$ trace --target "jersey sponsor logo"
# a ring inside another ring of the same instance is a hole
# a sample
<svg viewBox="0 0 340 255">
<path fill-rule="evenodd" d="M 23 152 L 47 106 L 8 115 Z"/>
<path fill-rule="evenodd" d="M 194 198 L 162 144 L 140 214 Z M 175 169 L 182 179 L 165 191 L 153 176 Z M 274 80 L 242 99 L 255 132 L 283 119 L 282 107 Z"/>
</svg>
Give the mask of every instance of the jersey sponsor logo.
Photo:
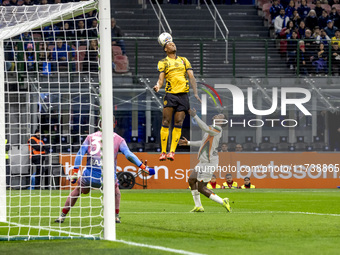
<svg viewBox="0 0 340 255">
<path fill-rule="evenodd" d="M 92 159 L 92 166 L 102 166 L 102 160 L 100 159 Z"/>
</svg>

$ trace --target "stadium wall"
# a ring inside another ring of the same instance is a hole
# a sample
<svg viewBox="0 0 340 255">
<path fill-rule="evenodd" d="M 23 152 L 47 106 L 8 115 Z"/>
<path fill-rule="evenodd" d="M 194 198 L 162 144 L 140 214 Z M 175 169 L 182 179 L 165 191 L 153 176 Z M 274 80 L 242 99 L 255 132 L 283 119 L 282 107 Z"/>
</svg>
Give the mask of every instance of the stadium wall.
<svg viewBox="0 0 340 255">
<path fill-rule="evenodd" d="M 335 188 L 340 185 L 340 165 L 338 153 L 324 153 L 312 152 L 290 153 L 243 153 L 228 152 L 224 153 L 220 153 L 220 165 L 215 172 L 219 184 L 223 184 L 226 173 L 232 173 L 234 181 L 238 182 L 239 186 L 243 185 L 243 178 L 247 176 L 251 178 L 251 183 L 258 188 L 329 188 Z M 188 185 L 187 180 L 191 169 L 198 163 L 196 154 L 176 154 L 176 160 L 172 162 L 167 161 L 163 162 L 158 161 L 159 154 L 143 153 L 135 153 L 141 159 L 147 159 L 149 165 L 155 167 L 156 173 L 154 176 L 148 176 L 148 189 L 187 189 Z M 125 156 L 120 154 L 118 158 L 117 172 L 126 171 L 136 174 L 138 170 L 135 166 L 126 159 Z M 61 155 L 60 162 L 64 167 L 66 176 L 74 164 L 75 155 Z M 137 176 L 136 180 L 137 184 L 142 182 L 141 176 Z M 135 190 L 142 187 L 134 185 Z M 82 164 L 85 165 L 85 160 Z M 63 183 L 68 182 L 64 180 Z"/>
</svg>

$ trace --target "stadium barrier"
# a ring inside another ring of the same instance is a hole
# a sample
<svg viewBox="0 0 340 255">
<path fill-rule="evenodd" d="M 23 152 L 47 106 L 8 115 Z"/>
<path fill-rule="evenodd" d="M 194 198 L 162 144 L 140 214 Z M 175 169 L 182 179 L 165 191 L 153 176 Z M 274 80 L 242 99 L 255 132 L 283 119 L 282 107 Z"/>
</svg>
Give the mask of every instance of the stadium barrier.
<svg viewBox="0 0 340 255">
<path fill-rule="evenodd" d="M 338 154 L 334 153 L 303 152 L 299 153 L 243 153 L 228 152 L 224 153 L 219 153 L 220 159 L 220 163 L 218 169 L 214 172 L 217 177 L 218 183 L 223 184 L 226 173 L 232 173 L 233 179 L 241 185 L 243 184 L 243 178 L 247 176 L 251 178 L 251 182 L 258 188 L 335 188 L 340 185 L 340 167 Z M 172 162 L 168 161 L 162 162 L 158 161 L 159 154 L 143 153 L 135 153 L 139 158 L 148 160 L 149 165 L 155 167 L 156 174 L 153 176 L 148 176 L 148 189 L 184 189 L 188 188 L 187 180 L 190 174 L 190 169 L 194 167 L 199 162 L 189 154 L 176 154 L 176 160 Z M 118 161 L 117 172 L 126 171 L 137 173 L 138 169 L 124 157 L 126 156 L 119 154 Z M 64 167 L 65 175 L 72 168 L 74 161 L 75 155 L 61 155 L 60 162 Z M 69 187 L 67 182 L 65 176 L 62 183 Z M 139 189 L 143 187 L 134 185 L 134 189 Z M 136 178 L 142 178 L 141 175 Z"/>
</svg>

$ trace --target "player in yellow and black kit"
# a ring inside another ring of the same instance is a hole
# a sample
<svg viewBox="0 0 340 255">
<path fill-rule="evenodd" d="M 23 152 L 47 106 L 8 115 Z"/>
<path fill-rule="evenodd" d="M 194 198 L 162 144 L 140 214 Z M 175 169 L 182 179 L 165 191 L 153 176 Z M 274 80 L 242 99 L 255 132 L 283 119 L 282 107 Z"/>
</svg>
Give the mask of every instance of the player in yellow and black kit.
<svg viewBox="0 0 340 255">
<path fill-rule="evenodd" d="M 162 152 L 159 159 L 162 161 L 167 159 L 174 160 L 174 154 L 179 140 L 181 136 L 182 125 L 186 114 L 190 108 L 188 95 L 189 89 L 189 80 L 193 90 L 194 96 L 201 102 L 197 92 L 197 85 L 190 62 L 184 57 L 176 56 L 176 44 L 170 41 L 165 44 L 164 50 L 168 56 L 158 62 L 159 78 L 153 89 L 158 92 L 163 85 L 165 78 L 166 82 L 165 92 L 166 91 L 163 103 L 163 112 L 162 127 L 160 132 L 161 136 L 161 142 Z M 170 151 L 167 155 L 166 150 L 170 124 L 172 120 L 174 114 L 174 125 L 172 133 L 172 138 Z"/>
</svg>

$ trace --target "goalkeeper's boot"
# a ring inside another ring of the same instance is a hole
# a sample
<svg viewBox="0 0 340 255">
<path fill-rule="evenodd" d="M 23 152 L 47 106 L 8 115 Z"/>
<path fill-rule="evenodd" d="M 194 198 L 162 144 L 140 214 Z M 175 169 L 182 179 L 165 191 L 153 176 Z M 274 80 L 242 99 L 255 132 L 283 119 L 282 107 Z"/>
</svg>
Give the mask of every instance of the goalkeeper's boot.
<svg viewBox="0 0 340 255">
<path fill-rule="evenodd" d="M 59 218 L 58 217 L 55 221 L 55 223 L 63 223 L 66 217 L 67 216 L 63 213 L 62 213 Z"/>
<path fill-rule="evenodd" d="M 203 206 L 199 207 L 195 207 L 189 212 L 204 212 L 204 210 Z"/>
<path fill-rule="evenodd" d="M 120 219 L 119 214 L 116 214 L 116 223 L 121 223 Z"/>
<path fill-rule="evenodd" d="M 173 161 L 174 161 L 174 159 L 175 153 L 173 152 L 169 152 L 171 153 L 168 153 L 166 157 L 167 157 L 168 160 Z"/>
<path fill-rule="evenodd" d="M 229 199 L 228 198 L 224 198 L 223 201 L 223 207 L 226 208 L 227 211 L 230 212 L 231 212 L 231 208 L 229 203 Z"/>
<path fill-rule="evenodd" d="M 160 155 L 159 161 L 165 161 L 167 157 L 166 154 L 167 153 L 162 152 Z"/>
</svg>

